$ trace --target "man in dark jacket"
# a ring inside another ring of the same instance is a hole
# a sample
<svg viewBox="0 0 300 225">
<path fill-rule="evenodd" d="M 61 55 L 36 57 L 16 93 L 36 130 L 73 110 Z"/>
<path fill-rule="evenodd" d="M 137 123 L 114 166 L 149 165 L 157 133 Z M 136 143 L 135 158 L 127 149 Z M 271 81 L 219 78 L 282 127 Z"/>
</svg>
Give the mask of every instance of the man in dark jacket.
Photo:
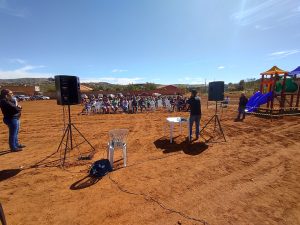
<svg viewBox="0 0 300 225">
<path fill-rule="evenodd" d="M 10 150 L 14 152 L 21 151 L 23 147 L 26 147 L 23 145 L 19 144 L 18 139 L 19 126 L 20 122 L 19 121 L 21 114 L 21 110 L 22 110 L 21 106 L 17 105 L 13 102 L 13 92 L 7 89 L 3 89 L 1 92 L 0 99 L 0 107 L 2 111 L 3 115 L 3 122 L 8 126 L 9 130 L 9 144 Z"/>
<path fill-rule="evenodd" d="M 241 120 L 240 116 L 241 117 L 242 114 L 242 120 L 246 119 L 245 118 L 245 111 L 246 105 L 248 102 L 248 100 L 244 93 L 242 93 L 240 97 L 239 102 L 238 115 L 237 120 Z"/>
<path fill-rule="evenodd" d="M 201 97 L 197 96 L 197 92 L 196 90 L 192 90 L 191 92 L 191 96 L 187 101 L 187 102 L 189 105 L 190 111 L 189 130 L 189 135 L 190 141 L 192 138 L 192 130 L 193 124 L 195 121 L 196 127 L 196 139 L 198 139 L 200 134 L 200 128 L 201 110 L 201 103 L 200 98 Z"/>
</svg>

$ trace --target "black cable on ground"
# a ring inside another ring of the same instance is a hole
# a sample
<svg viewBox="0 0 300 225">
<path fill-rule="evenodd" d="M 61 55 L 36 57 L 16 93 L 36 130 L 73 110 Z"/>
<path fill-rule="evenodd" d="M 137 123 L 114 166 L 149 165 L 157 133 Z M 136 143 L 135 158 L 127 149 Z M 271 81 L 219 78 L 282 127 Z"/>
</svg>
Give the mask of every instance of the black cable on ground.
<svg viewBox="0 0 300 225">
<path fill-rule="evenodd" d="M 111 181 L 111 182 L 115 184 L 119 190 L 125 193 L 132 195 L 138 196 L 142 196 L 146 201 L 150 201 L 155 203 L 161 207 L 161 208 L 170 212 L 175 213 L 189 220 L 191 220 L 202 223 L 204 225 L 209 225 L 209 223 L 202 219 L 195 218 L 185 214 L 185 213 L 176 210 L 165 206 L 164 204 L 157 200 L 152 197 L 142 193 L 137 193 L 129 191 L 121 187 L 118 182 L 111 178 L 111 177 L 108 173 L 108 177 Z"/>
</svg>

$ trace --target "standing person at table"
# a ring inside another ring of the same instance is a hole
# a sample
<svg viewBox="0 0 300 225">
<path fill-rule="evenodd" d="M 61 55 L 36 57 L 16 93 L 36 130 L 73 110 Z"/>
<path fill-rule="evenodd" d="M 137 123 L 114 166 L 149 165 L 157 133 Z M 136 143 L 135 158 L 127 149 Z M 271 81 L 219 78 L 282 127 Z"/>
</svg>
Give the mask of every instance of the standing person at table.
<svg viewBox="0 0 300 225">
<path fill-rule="evenodd" d="M 242 122 L 245 118 L 245 112 L 246 106 L 248 102 L 248 98 L 246 97 L 244 93 L 241 93 L 240 99 L 239 100 L 238 115 L 236 119 L 237 120 L 242 120 Z M 242 114 L 242 119 L 240 118 L 241 116 Z"/>
<path fill-rule="evenodd" d="M 13 93 L 12 91 L 7 89 L 3 89 L 1 92 L 0 99 L 0 105 L 3 115 L 3 122 L 8 126 L 9 130 L 9 146 L 11 151 L 14 152 L 20 151 L 26 146 L 19 144 L 18 139 L 21 112 L 22 108 L 20 105 L 16 105 L 13 101 Z"/>
<path fill-rule="evenodd" d="M 191 92 L 191 96 L 187 101 L 187 102 L 189 105 L 190 110 L 189 131 L 189 135 L 190 141 L 192 138 L 192 130 L 194 122 L 195 122 L 196 126 L 196 139 L 198 139 L 200 134 L 200 128 L 201 110 L 201 103 L 200 98 L 201 97 L 197 96 L 197 92 L 196 90 L 192 90 Z"/>
</svg>

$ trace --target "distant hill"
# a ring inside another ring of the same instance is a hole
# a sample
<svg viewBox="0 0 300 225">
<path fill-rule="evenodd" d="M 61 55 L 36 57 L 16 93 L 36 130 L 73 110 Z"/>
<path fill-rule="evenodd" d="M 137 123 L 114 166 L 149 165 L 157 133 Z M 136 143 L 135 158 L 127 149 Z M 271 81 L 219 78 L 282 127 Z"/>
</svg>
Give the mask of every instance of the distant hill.
<svg viewBox="0 0 300 225">
<path fill-rule="evenodd" d="M 153 90 L 167 85 L 148 83 L 143 83 L 123 85 L 117 84 L 113 84 L 106 82 L 82 82 L 81 84 L 91 88 L 95 91 L 121 91 L 119 92 L 126 91 L 149 90 Z M 40 90 L 44 92 L 55 92 L 55 82 L 54 78 L 20 78 L 18 79 L 0 79 L 0 87 L 3 86 L 40 86 Z M 257 90 L 260 84 L 260 80 L 252 79 L 248 79 L 246 80 L 242 80 L 238 83 L 233 83 L 225 84 L 225 91 L 240 91 L 245 89 L 250 90 Z M 207 92 L 208 83 L 206 86 L 203 84 L 170 84 L 182 89 L 188 90 L 192 89 L 196 89 L 200 92 Z"/>
<path fill-rule="evenodd" d="M 0 84 L 13 85 L 27 85 L 31 86 L 45 84 L 49 84 L 54 83 L 54 79 L 52 78 L 19 78 L 17 79 L 0 79 Z"/>
<path fill-rule="evenodd" d="M 53 83 L 54 85 L 54 78 L 19 78 L 17 79 L 0 79 L 0 84 L 19 85 L 34 85 L 49 84 Z M 91 87 L 99 86 L 106 87 L 125 86 L 127 85 L 112 84 L 107 82 L 82 82 L 81 84 Z M 203 84 L 189 85 L 191 84 L 169 84 L 179 87 L 185 86 L 190 87 L 199 87 L 204 86 Z M 135 86 L 146 86 L 144 85 L 148 83 L 141 83 L 137 84 L 132 84 Z M 155 84 L 157 87 L 166 86 L 166 85 L 159 84 Z"/>
</svg>

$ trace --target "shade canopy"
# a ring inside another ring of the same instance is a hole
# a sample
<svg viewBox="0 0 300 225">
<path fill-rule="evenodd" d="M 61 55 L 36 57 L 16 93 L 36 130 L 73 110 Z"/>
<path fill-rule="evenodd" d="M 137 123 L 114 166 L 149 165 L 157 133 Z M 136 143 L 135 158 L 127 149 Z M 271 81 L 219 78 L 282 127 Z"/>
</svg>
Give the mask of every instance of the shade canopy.
<svg viewBox="0 0 300 225">
<path fill-rule="evenodd" d="M 276 66 L 273 66 L 272 68 L 267 71 L 266 71 L 260 74 L 263 75 L 268 75 L 279 74 L 277 75 L 288 73 L 288 72 L 281 69 Z"/>
<path fill-rule="evenodd" d="M 161 96 L 161 94 L 159 93 L 153 93 L 152 95 L 156 97 Z"/>
<path fill-rule="evenodd" d="M 289 75 L 300 75 L 300 66 L 298 66 L 298 67 L 289 73 Z"/>
</svg>

